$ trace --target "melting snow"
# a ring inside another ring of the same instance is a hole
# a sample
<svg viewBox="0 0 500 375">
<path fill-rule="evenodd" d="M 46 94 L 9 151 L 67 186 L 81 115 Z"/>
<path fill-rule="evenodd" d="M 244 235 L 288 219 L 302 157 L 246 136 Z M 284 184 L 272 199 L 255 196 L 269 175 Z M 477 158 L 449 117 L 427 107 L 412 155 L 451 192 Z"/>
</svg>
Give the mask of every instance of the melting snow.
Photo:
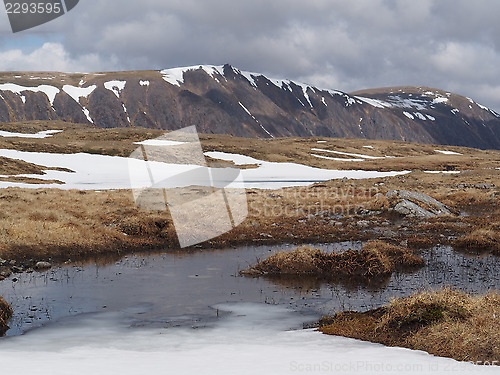
<svg viewBox="0 0 500 375">
<path fill-rule="evenodd" d="M 32 134 L 20 133 L 10 132 L 4 131 L 0 131 L 0 137 L 15 137 L 24 138 L 41 139 L 50 137 L 57 133 L 59 133 L 63 131 L 64 130 L 47 130 L 45 131 L 41 131 L 37 133 Z"/>
<path fill-rule="evenodd" d="M 150 81 L 146 80 L 148 81 L 144 81 L 143 80 L 139 81 L 139 84 L 142 86 L 148 86 L 150 85 Z"/>
<path fill-rule="evenodd" d="M 96 84 L 85 88 L 68 85 L 64 85 L 62 89 L 71 97 L 75 100 L 76 103 L 80 104 L 80 98 L 82 97 L 86 98 L 97 88 Z M 91 117 L 90 118 L 90 113 L 88 109 L 82 106 L 82 110 L 84 114 L 90 123 L 94 123 Z"/>
<path fill-rule="evenodd" d="M 441 375 L 453 373 L 474 374 L 491 374 L 499 372 L 494 366 L 476 366 L 472 364 L 434 356 L 421 351 L 392 347 L 341 337 L 324 335 L 313 329 L 297 329 L 304 319 L 291 309 L 268 304 L 246 303 L 223 303 L 212 308 L 224 314 L 206 328 L 174 327 L 169 328 L 131 327 L 135 320 L 130 311 L 121 311 L 80 315 L 61 323 L 51 324 L 25 335 L 10 338 L 3 341 L 0 355 L 3 373 L 22 373 L 64 375 L 69 374 L 118 374 L 125 375 L 148 374 L 171 374 L 182 375 L 205 374 L 234 374 L 243 375 L 266 374 L 280 375 L 295 374 L 359 374 L 370 375 L 391 373 L 405 375 L 418 373 L 424 375 Z"/>
<path fill-rule="evenodd" d="M 293 163 L 285 163 L 269 162 L 260 160 L 242 155 L 219 152 L 206 152 L 205 155 L 214 158 L 233 162 L 237 165 L 257 164 L 259 168 L 245 169 L 241 170 L 241 175 L 244 182 L 244 187 L 249 188 L 275 189 L 284 187 L 299 186 L 306 186 L 316 182 L 326 181 L 332 179 L 338 179 L 347 178 L 358 179 L 375 178 L 402 175 L 409 173 L 408 171 L 398 172 L 384 172 L 357 170 L 339 170 L 321 169 Z"/>
<path fill-rule="evenodd" d="M 463 154 L 451 151 L 437 150 L 433 150 L 436 152 L 447 155 L 463 155 Z"/>
<path fill-rule="evenodd" d="M 247 108 L 240 102 L 238 102 L 240 106 L 244 109 L 247 114 L 250 115 L 255 121 L 255 118 Z"/>
<path fill-rule="evenodd" d="M 196 66 L 185 67 L 168 69 L 163 70 L 160 72 L 163 76 L 163 79 L 167 82 L 173 85 L 180 87 L 180 83 L 184 83 L 184 73 L 188 71 L 192 71 L 196 70 L 201 69 L 207 73 L 207 74 L 213 78 L 215 78 L 215 74 L 219 74 L 224 77 L 224 73 L 223 66 L 196 65 Z"/>
<path fill-rule="evenodd" d="M 10 91 L 19 95 L 24 91 L 39 92 L 43 92 L 48 98 L 51 105 L 52 106 L 56 96 L 60 91 L 57 87 L 46 85 L 41 85 L 37 87 L 28 87 L 22 86 L 15 84 L 9 83 L 0 84 L 0 91 Z"/>
<path fill-rule="evenodd" d="M 313 106 L 310 100 L 310 98 L 307 92 L 308 87 L 306 86 L 301 86 L 302 88 L 303 94 L 306 99 L 308 102 L 311 108 L 313 108 Z"/>
<path fill-rule="evenodd" d="M 91 119 L 90 113 L 88 109 L 84 107 L 82 107 L 82 110 L 86 117 L 90 123 L 94 123 L 92 117 Z"/>
<path fill-rule="evenodd" d="M 415 116 L 424 121 L 428 120 L 427 119 L 424 115 L 419 112 L 414 113 Z"/>
<path fill-rule="evenodd" d="M 429 120 L 434 121 L 436 120 L 436 118 L 428 114 L 426 114 L 426 116 Z"/>
<path fill-rule="evenodd" d="M 429 109 L 428 106 L 428 101 L 421 99 L 412 98 L 410 99 L 404 99 L 398 95 L 391 95 L 393 96 L 389 96 L 387 101 L 396 107 L 403 108 L 415 109 L 419 111 L 421 110 L 425 110 Z"/>
<path fill-rule="evenodd" d="M 403 113 L 404 115 L 412 120 L 416 119 L 415 118 L 413 115 L 408 112 L 404 111 Z"/>
<path fill-rule="evenodd" d="M 323 96 L 321 100 L 323 104 L 327 107 L 328 107 L 328 104 L 326 102 L 324 97 Z"/>
<path fill-rule="evenodd" d="M 49 167 L 61 167 L 74 171 L 73 173 L 54 170 L 46 170 L 46 175 L 21 175 L 46 180 L 58 180 L 64 182 L 64 185 L 56 184 L 29 184 L 14 182 L 0 182 L 0 187 L 14 186 L 32 188 L 51 188 L 88 190 L 127 189 L 131 188 L 130 171 L 144 169 L 144 161 L 121 157 L 80 153 L 74 154 L 41 153 L 33 152 L 23 152 L 15 150 L 0 150 L 0 156 L 16 159 Z M 240 170 L 242 182 L 235 182 L 237 188 L 247 188 L 278 189 L 284 187 L 303 186 L 332 179 L 351 178 L 356 179 L 375 178 L 400 175 L 410 172 L 383 172 L 356 170 L 333 170 L 316 168 L 294 163 L 286 163 L 268 162 L 242 155 L 219 152 L 208 152 L 204 155 L 217 159 L 233 161 L 236 165 L 257 164 L 258 168 Z M 201 167 L 192 165 L 181 165 L 156 162 L 149 162 L 148 166 L 153 170 L 159 181 L 168 181 L 166 187 L 182 186 L 183 180 L 176 182 L 175 176 Z M 144 180 L 134 182 L 134 188 L 146 187 L 150 186 L 149 176 L 143 176 Z M 227 185 L 227 181 L 214 181 L 216 186 L 223 187 Z"/>
<path fill-rule="evenodd" d="M 438 97 L 433 100 L 433 104 L 447 103 L 449 100 L 448 98 L 442 97 Z"/>
<path fill-rule="evenodd" d="M 328 150 L 326 149 L 312 148 L 312 151 L 317 151 L 331 153 L 342 155 L 351 156 L 359 158 L 368 159 L 383 159 L 386 157 L 378 157 L 367 155 L 354 153 L 350 153 L 337 151 Z"/>
<path fill-rule="evenodd" d="M 310 154 L 314 157 L 324 159 L 336 161 L 356 162 L 361 162 L 366 160 L 364 159 L 355 159 L 341 158 L 337 158 L 325 156 L 314 154 Z"/>
<path fill-rule="evenodd" d="M 186 142 L 182 142 L 169 140 L 159 139 L 149 139 L 151 140 L 147 140 L 139 142 L 134 142 L 134 144 L 144 145 L 151 146 L 174 146 L 179 145 L 186 144 Z"/>
<path fill-rule="evenodd" d="M 478 103 L 475 103 L 482 109 L 488 111 L 494 115 L 495 117 L 500 118 L 500 114 L 489 108 Z"/>
<path fill-rule="evenodd" d="M 457 109 L 452 109 L 451 112 L 452 114 L 457 115 L 460 111 Z"/>
<path fill-rule="evenodd" d="M 127 81 L 123 81 L 113 80 L 111 81 L 105 82 L 104 85 L 105 88 L 111 91 L 119 98 L 122 90 L 125 88 L 126 82 Z"/>
<path fill-rule="evenodd" d="M 392 107 L 392 104 L 388 103 L 388 102 L 376 99 L 369 98 L 357 96 L 355 98 L 360 100 L 375 107 L 380 108 L 387 108 Z"/>
<path fill-rule="evenodd" d="M 365 148 L 374 149 L 374 147 L 369 145 L 365 146 L 362 147 Z"/>
<path fill-rule="evenodd" d="M 412 98 L 403 98 L 398 95 L 389 95 L 386 100 L 383 100 L 357 96 L 355 98 L 361 101 L 371 105 L 378 108 L 389 108 L 393 107 L 402 108 L 415 109 L 419 111 L 429 109 L 429 105 L 428 101 L 422 99 Z"/>
<path fill-rule="evenodd" d="M 127 109 L 124 103 L 122 103 L 122 106 L 124 111 L 127 116 L 127 120 L 130 125 L 131 121 L 127 111 Z"/>
<path fill-rule="evenodd" d="M 240 106 L 244 109 L 247 114 L 253 118 L 256 123 L 258 123 L 261 128 L 272 138 L 274 138 L 274 136 L 261 124 L 241 102 L 238 102 Z"/>
<path fill-rule="evenodd" d="M 80 102 L 79 101 L 81 97 L 86 98 L 98 87 L 95 85 L 90 86 L 85 88 L 72 86 L 70 85 L 64 85 L 62 89 L 62 90 L 75 100 L 76 102 L 80 104 Z"/>
<path fill-rule="evenodd" d="M 353 98 L 347 95 L 345 96 L 346 100 L 346 107 L 350 106 L 354 104 L 356 104 L 356 100 Z"/>
</svg>

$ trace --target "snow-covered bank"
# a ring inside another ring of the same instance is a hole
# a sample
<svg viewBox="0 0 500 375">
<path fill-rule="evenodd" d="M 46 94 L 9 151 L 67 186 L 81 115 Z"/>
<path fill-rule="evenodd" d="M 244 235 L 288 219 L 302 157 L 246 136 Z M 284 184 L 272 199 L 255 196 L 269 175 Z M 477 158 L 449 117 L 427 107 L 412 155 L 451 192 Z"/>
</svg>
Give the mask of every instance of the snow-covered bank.
<svg viewBox="0 0 500 375">
<path fill-rule="evenodd" d="M 65 184 L 30 184 L 15 182 L 0 182 L 0 188 L 12 186 L 34 188 L 52 188 L 90 190 L 113 189 L 123 189 L 149 187 L 151 183 L 148 175 L 141 172 L 145 170 L 145 161 L 129 158 L 81 153 L 73 154 L 65 154 L 30 152 L 2 149 L 0 156 L 24 161 L 48 167 L 66 168 L 74 172 L 69 172 L 53 170 L 47 170 L 45 175 L 24 175 L 20 176 L 48 180 L 59 180 Z M 409 172 L 383 172 L 356 170 L 335 170 L 323 169 L 292 163 L 267 162 L 242 155 L 219 152 L 206 152 L 205 155 L 217 159 L 231 161 L 238 165 L 249 164 L 257 164 L 257 168 L 240 170 L 240 178 L 230 186 L 240 188 L 278 189 L 283 187 L 304 186 L 332 179 L 340 179 L 345 178 L 360 179 L 384 177 L 405 174 Z M 185 186 L 181 179 L 176 180 L 176 176 L 182 173 L 192 171 L 196 168 L 200 168 L 200 181 L 196 184 L 203 185 L 207 184 L 202 177 L 207 175 L 207 168 L 191 165 L 170 164 L 158 162 L 147 162 L 155 177 L 155 186 L 168 188 Z M 215 180 L 214 185 L 220 187 L 227 186 L 231 181 Z M 223 177 L 223 173 L 210 173 Z"/>
<path fill-rule="evenodd" d="M 177 374 L 271 374 L 275 375 L 300 373 L 341 374 L 447 374 L 456 372 L 485 374 L 497 373 L 498 368 L 477 366 L 448 359 L 435 357 L 422 352 L 399 348 L 392 348 L 346 338 L 327 336 L 312 330 L 288 330 L 300 324 L 301 316 L 287 308 L 263 304 L 233 303 L 215 306 L 220 311 L 232 311 L 229 315 L 204 328 L 168 328 L 160 329 L 128 328 L 126 313 L 107 313 L 84 315 L 70 319 L 59 325 L 46 327 L 25 335 L 0 341 L 0 358 L 4 373 L 57 374 Z"/>
</svg>

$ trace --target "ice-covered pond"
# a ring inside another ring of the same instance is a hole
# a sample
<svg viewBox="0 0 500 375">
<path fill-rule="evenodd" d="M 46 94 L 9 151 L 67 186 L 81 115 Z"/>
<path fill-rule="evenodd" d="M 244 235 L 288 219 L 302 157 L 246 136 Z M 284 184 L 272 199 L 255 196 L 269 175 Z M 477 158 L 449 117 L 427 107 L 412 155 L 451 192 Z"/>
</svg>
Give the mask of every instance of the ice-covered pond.
<svg viewBox="0 0 500 375">
<path fill-rule="evenodd" d="M 57 268 L 41 273 L 15 275 L 0 283 L 0 292 L 14 307 L 15 313 L 8 336 L 0 340 L 0 358 L 3 370 L 34 374 L 101 373 L 223 374 L 354 373 L 418 373 L 447 374 L 455 372 L 474 373 L 494 373 L 498 368 L 474 366 L 431 356 L 425 353 L 367 343 L 345 338 L 329 337 L 303 327 L 325 313 L 348 309 L 370 309 L 386 303 L 392 296 L 404 296 L 423 288 L 437 288 L 443 285 L 457 286 L 468 291 L 481 292 L 500 287 L 500 267 L 496 257 L 470 257 L 459 254 L 446 246 L 426 251 L 423 255 L 430 265 L 414 273 L 395 275 L 383 285 L 377 287 L 329 284 L 314 280 L 303 282 L 240 277 L 238 271 L 276 251 L 294 246 L 282 245 L 199 251 L 178 254 L 134 255 L 105 265 L 101 262 Z M 336 251 L 360 245 L 345 243 L 320 247 Z"/>
</svg>

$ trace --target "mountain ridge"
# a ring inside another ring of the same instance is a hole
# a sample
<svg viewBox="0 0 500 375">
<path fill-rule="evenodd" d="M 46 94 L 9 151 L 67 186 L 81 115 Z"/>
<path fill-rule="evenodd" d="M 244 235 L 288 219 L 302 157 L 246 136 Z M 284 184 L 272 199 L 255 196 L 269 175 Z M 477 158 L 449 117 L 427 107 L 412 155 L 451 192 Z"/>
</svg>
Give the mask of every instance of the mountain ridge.
<svg viewBox="0 0 500 375">
<path fill-rule="evenodd" d="M 324 89 L 293 81 L 270 78 L 262 74 L 242 71 L 227 64 L 222 66 L 202 65 L 161 70 L 87 73 L 31 72 L 0 72 L 0 122 L 14 122 L 30 120 L 58 120 L 89 124 L 104 128 L 137 126 L 156 129 L 173 130 L 195 124 L 200 132 L 223 134 L 253 138 L 263 138 L 296 136 L 303 137 L 314 136 L 397 140 L 483 148 L 500 149 L 500 114 L 470 99 L 441 90 L 425 87 L 399 87 L 361 90 L 350 94 L 337 90 Z"/>
</svg>

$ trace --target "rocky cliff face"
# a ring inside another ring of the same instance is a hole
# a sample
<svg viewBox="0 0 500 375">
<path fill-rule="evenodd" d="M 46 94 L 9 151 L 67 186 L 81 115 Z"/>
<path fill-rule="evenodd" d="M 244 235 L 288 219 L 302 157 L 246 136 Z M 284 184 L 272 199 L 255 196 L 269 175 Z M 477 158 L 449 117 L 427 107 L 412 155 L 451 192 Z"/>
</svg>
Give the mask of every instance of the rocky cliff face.
<svg viewBox="0 0 500 375">
<path fill-rule="evenodd" d="M 416 87 L 375 89 L 349 94 L 338 91 L 322 89 L 296 82 L 271 79 L 260 74 L 244 72 L 225 64 L 225 66 L 198 66 L 157 71 L 142 71 L 82 74 L 21 72 L 0 74 L 0 122 L 56 119 L 105 127 L 121 127 L 136 126 L 172 130 L 195 124 L 200 132 L 228 134 L 245 137 L 263 137 L 312 136 L 388 139 L 487 148 L 500 148 L 500 115 L 470 99 L 435 89 Z"/>
</svg>

